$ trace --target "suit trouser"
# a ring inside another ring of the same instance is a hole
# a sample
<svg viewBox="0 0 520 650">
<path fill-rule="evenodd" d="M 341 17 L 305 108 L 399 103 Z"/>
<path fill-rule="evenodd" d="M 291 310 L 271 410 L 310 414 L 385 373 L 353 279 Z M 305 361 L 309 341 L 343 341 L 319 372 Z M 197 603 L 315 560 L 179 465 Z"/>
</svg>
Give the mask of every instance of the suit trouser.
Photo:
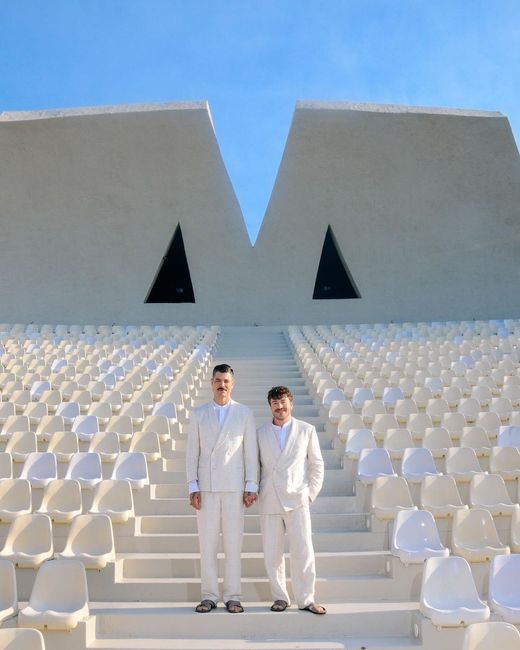
<svg viewBox="0 0 520 650">
<path fill-rule="evenodd" d="M 260 517 L 263 541 L 264 558 L 266 569 L 270 582 L 273 600 L 283 600 L 290 604 L 290 600 L 287 592 L 284 553 L 284 539 L 286 531 L 289 542 L 292 586 L 294 595 L 299 608 L 303 608 L 314 602 L 315 580 L 316 576 L 314 551 L 312 540 L 311 519 L 308 505 L 280 514 L 267 514 Z"/>
<path fill-rule="evenodd" d="M 236 600 L 241 600 L 241 553 L 244 523 L 243 492 L 201 492 L 201 508 L 197 513 L 197 519 L 201 560 L 201 583 L 202 599 L 209 599 L 216 603 L 220 601 L 218 579 L 218 563 L 217 556 L 219 544 L 219 534 L 222 526 L 223 551 L 225 555 L 223 589 L 223 601 Z"/>
</svg>

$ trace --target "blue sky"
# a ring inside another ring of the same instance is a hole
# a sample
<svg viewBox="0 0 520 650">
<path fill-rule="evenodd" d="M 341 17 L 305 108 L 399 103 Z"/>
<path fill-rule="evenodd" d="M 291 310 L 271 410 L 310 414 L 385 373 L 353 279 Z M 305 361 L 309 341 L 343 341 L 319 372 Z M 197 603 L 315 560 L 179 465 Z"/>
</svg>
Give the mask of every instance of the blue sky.
<svg viewBox="0 0 520 650">
<path fill-rule="evenodd" d="M 242 209 L 251 238 L 255 239 L 268 201 L 284 147 L 295 103 L 298 99 L 343 100 L 499 110 L 508 115 L 518 144 L 520 140 L 520 0 L 511 0 L 17 0 L 0 0 L 0 111 L 208 99 L 222 153 Z"/>
</svg>

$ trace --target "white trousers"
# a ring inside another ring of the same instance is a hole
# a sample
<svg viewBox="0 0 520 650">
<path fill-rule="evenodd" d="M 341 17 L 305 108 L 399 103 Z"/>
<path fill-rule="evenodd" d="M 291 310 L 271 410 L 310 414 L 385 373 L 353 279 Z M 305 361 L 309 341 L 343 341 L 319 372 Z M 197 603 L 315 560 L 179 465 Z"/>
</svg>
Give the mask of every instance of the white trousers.
<svg viewBox="0 0 520 650">
<path fill-rule="evenodd" d="M 223 584 L 223 603 L 233 600 L 241 601 L 241 555 L 244 521 L 243 492 L 201 492 L 201 508 L 197 513 L 197 519 L 201 560 L 201 585 L 202 599 L 209 599 L 216 603 L 220 601 L 218 579 L 218 563 L 217 556 L 219 544 L 219 535 L 222 530 L 223 549 L 225 554 Z"/>
<path fill-rule="evenodd" d="M 262 532 L 264 556 L 266 570 L 270 583 L 273 600 L 283 600 L 290 604 L 290 599 L 287 591 L 284 552 L 284 538 L 287 531 L 289 543 L 292 586 L 293 593 L 299 608 L 303 608 L 314 602 L 315 582 L 316 577 L 314 552 L 312 540 L 311 519 L 309 509 L 306 505 L 282 514 L 275 514 L 261 515 L 260 519 Z"/>
</svg>

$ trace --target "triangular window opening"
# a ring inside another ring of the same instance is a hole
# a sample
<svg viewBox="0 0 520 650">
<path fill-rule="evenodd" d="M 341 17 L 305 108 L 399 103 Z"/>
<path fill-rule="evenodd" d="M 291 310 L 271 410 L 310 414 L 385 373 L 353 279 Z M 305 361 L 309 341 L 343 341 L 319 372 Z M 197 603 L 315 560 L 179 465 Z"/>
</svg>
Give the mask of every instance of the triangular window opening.
<svg viewBox="0 0 520 650">
<path fill-rule="evenodd" d="M 317 273 L 313 296 L 313 300 L 336 299 L 357 299 L 362 298 L 344 260 L 330 225 L 327 229 Z"/>
<path fill-rule="evenodd" d="M 195 303 L 194 293 L 180 225 L 178 224 L 168 249 L 160 264 L 153 282 L 145 301 L 147 303 Z"/>
</svg>

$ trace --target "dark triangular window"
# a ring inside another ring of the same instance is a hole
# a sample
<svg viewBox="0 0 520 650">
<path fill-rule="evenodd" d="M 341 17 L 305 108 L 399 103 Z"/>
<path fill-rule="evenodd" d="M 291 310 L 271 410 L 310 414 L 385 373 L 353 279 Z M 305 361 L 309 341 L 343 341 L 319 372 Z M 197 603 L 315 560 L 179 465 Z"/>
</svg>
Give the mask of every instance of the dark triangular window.
<svg viewBox="0 0 520 650">
<path fill-rule="evenodd" d="M 317 273 L 313 296 L 313 300 L 332 299 L 355 299 L 361 297 L 359 292 L 349 272 L 331 228 L 329 224 L 327 229 Z"/>
<path fill-rule="evenodd" d="M 180 225 L 176 229 L 167 251 L 161 262 L 145 302 L 150 303 L 195 303 L 194 293 Z"/>
</svg>

